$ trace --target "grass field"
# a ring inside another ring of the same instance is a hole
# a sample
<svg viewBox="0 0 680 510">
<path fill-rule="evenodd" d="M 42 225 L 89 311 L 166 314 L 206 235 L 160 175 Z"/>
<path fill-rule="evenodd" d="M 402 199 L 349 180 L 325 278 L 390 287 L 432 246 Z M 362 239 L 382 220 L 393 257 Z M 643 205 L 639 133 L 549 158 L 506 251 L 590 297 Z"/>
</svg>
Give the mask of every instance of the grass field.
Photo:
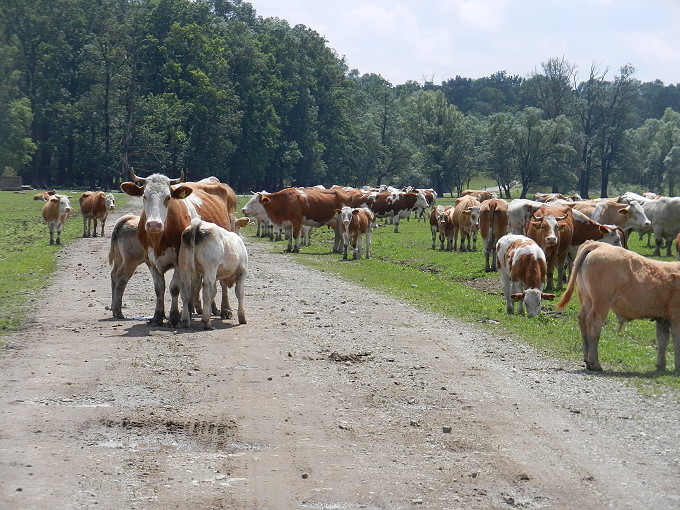
<svg viewBox="0 0 680 510">
<path fill-rule="evenodd" d="M 44 202 L 32 200 L 32 196 L 41 189 L 25 194 L 19 194 L 11 192 L 0 192 L 0 230 L 3 234 L 0 238 L 0 334 L 7 334 L 18 329 L 24 321 L 42 287 L 48 283 L 56 264 L 57 255 L 62 247 L 55 245 L 49 245 L 49 230 L 46 223 L 42 220 L 41 213 Z M 64 227 L 61 237 L 62 246 L 82 235 L 82 221 L 78 205 L 78 198 L 83 191 L 56 190 L 71 197 L 71 204 L 74 211 Z M 127 195 L 116 193 L 117 206 L 123 206 L 127 201 Z"/>
<path fill-rule="evenodd" d="M 327 228 L 314 229 L 311 246 L 301 248 L 301 254 L 282 254 L 314 267 L 379 291 L 396 296 L 424 310 L 430 310 L 476 324 L 501 338 L 518 338 L 551 356 L 576 361 L 582 360 L 580 332 L 576 320 L 579 304 L 576 296 L 563 314 L 553 311 L 561 293 L 554 302 L 544 302 L 547 312 L 531 319 L 524 316 L 507 316 L 497 273 L 485 274 L 481 239 L 478 240 L 476 252 L 469 253 L 432 251 L 429 223 L 410 220 L 400 222 L 399 233 L 394 233 L 392 224 L 373 230 L 371 260 L 343 261 L 341 255 L 331 253 L 333 233 Z M 673 373 L 656 371 L 655 324 L 650 321 L 635 321 L 627 324 L 621 336 L 615 333 L 616 320 L 612 315 L 604 329 L 599 346 L 600 359 L 607 374 L 624 376 L 654 394 L 658 387 L 680 389 L 680 378 Z M 631 239 L 631 249 L 650 257 L 653 250 L 645 247 L 634 234 Z M 272 249 L 283 252 L 287 242 L 273 243 Z M 250 225 L 244 231 L 245 235 L 253 236 L 257 227 Z M 443 206 L 453 201 L 449 197 L 437 201 Z M 668 354 L 669 368 L 673 368 L 672 348 Z"/>
</svg>

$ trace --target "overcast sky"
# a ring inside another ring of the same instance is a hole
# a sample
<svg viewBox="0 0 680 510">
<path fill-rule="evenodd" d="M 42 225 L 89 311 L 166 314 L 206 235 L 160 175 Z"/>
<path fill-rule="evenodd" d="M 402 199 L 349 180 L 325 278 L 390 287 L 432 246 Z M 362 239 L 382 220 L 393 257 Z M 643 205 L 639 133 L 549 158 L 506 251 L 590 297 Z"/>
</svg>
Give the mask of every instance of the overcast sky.
<svg viewBox="0 0 680 510">
<path fill-rule="evenodd" d="M 631 64 L 637 69 L 633 77 L 645 82 L 660 79 L 667 85 L 680 83 L 680 0 L 249 0 L 259 16 L 284 18 L 292 26 L 303 24 L 323 36 L 340 57 L 345 57 L 348 67 L 366 73 L 380 74 L 394 85 L 413 80 L 421 82 L 425 79 L 438 83 L 458 75 L 468 78 L 486 77 L 500 71 L 525 77 L 535 70 L 541 71 L 541 63 L 551 58 L 564 58 L 578 69 L 579 81 L 587 79 L 592 63 L 608 69 L 608 79 L 618 75 L 621 66 Z"/>
</svg>

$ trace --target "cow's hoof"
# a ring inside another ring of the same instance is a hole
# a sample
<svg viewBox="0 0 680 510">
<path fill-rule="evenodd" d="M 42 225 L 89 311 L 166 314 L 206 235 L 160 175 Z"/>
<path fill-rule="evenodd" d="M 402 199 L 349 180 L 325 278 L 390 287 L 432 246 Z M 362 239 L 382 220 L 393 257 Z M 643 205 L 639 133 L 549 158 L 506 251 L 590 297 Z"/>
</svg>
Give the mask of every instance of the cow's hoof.
<svg viewBox="0 0 680 510">
<path fill-rule="evenodd" d="M 204 330 L 213 330 L 215 329 L 210 322 L 206 322 L 208 323 L 204 323 Z"/>
<path fill-rule="evenodd" d="M 220 313 L 220 317 L 224 319 L 230 319 L 233 317 L 233 313 L 232 310 L 225 310 L 227 311 L 223 311 Z"/>
<path fill-rule="evenodd" d="M 239 320 L 239 324 L 245 324 L 247 323 L 245 315 L 241 316 L 240 314 L 238 320 Z"/>
</svg>

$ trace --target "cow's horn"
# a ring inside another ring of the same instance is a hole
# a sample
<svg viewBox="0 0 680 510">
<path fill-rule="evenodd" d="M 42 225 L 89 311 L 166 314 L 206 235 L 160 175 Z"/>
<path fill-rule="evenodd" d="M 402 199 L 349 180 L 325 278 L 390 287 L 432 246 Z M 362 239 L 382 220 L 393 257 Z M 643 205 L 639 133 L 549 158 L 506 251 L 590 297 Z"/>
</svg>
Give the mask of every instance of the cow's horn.
<svg viewBox="0 0 680 510">
<path fill-rule="evenodd" d="M 543 219 L 543 217 L 538 217 L 533 214 L 532 215 L 532 219 L 535 221 L 541 222 Z"/>
<path fill-rule="evenodd" d="M 170 185 L 173 185 L 178 184 L 184 182 L 184 171 L 182 170 L 180 174 L 180 177 L 176 179 L 171 179 L 170 181 Z"/>
<path fill-rule="evenodd" d="M 145 184 L 147 178 L 143 178 L 136 176 L 135 172 L 133 167 L 130 167 L 130 171 L 131 179 L 138 184 L 143 185 Z"/>
</svg>

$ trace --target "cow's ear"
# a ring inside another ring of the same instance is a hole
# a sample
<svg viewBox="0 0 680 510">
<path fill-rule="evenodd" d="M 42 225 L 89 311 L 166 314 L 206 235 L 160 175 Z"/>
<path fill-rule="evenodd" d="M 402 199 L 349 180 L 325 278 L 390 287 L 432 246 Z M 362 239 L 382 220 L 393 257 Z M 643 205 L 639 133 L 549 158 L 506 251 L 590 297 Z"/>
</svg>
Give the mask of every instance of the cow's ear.
<svg viewBox="0 0 680 510">
<path fill-rule="evenodd" d="M 171 195 L 172 197 L 178 199 L 182 199 L 186 198 L 191 194 L 193 190 L 189 187 L 184 185 L 180 185 L 173 189 L 172 188 Z"/>
<path fill-rule="evenodd" d="M 619 211 L 619 213 L 623 215 L 628 214 L 630 210 L 630 206 L 626 206 L 628 207 L 622 208 Z"/>
<path fill-rule="evenodd" d="M 357 215 L 359 214 L 359 210 L 357 209 L 353 209 L 352 212 L 353 215 Z"/>
<path fill-rule="evenodd" d="M 143 187 L 141 187 L 132 182 L 123 182 L 120 187 L 123 192 L 131 196 L 143 196 Z"/>
<path fill-rule="evenodd" d="M 521 301 L 524 297 L 524 293 L 514 293 L 509 296 L 513 299 L 513 301 L 517 302 Z"/>
<path fill-rule="evenodd" d="M 541 295 L 542 299 L 551 300 L 552 302 L 556 296 L 555 294 L 543 293 Z"/>
<path fill-rule="evenodd" d="M 599 231 L 602 235 L 606 235 L 610 233 L 610 229 L 604 225 L 599 225 Z"/>
<path fill-rule="evenodd" d="M 472 212 L 468 209 L 464 210 L 463 209 L 462 214 L 470 215 L 471 213 Z"/>
<path fill-rule="evenodd" d="M 263 204 L 267 203 L 271 200 L 269 198 L 265 196 L 261 196 L 260 201 Z"/>
<path fill-rule="evenodd" d="M 338 215 L 341 214 L 341 210 L 339 209 L 335 209 L 334 211 L 334 215 Z"/>
</svg>

